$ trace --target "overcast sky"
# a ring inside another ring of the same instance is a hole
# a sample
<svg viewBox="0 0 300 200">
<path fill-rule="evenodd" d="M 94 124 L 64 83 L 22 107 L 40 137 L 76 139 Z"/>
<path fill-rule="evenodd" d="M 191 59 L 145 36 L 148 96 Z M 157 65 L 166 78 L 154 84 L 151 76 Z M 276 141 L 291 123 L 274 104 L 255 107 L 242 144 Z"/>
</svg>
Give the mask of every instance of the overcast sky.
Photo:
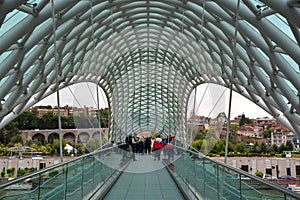
<svg viewBox="0 0 300 200">
<path fill-rule="evenodd" d="M 194 91 L 191 95 L 189 102 L 188 109 L 188 113 L 191 113 L 194 107 L 197 114 L 205 116 L 214 117 L 218 115 L 218 113 L 223 112 L 228 115 L 229 90 L 217 85 L 209 84 L 208 88 L 206 83 L 197 87 L 196 100 L 194 104 Z M 63 106 L 67 105 L 72 106 L 81 107 L 86 106 L 93 107 L 97 107 L 96 86 L 95 84 L 85 83 L 80 83 L 64 89 L 60 91 L 60 105 Z M 233 93 L 232 105 L 231 112 L 231 119 L 240 115 L 244 113 L 246 117 L 253 118 L 262 117 L 266 116 L 272 118 L 271 116 L 259 107 L 247 99 L 237 93 Z M 57 105 L 56 93 L 43 100 L 35 105 L 50 105 L 54 106 Z M 104 108 L 109 107 L 103 90 L 99 87 L 99 96 L 100 108 Z"/>
</svg>

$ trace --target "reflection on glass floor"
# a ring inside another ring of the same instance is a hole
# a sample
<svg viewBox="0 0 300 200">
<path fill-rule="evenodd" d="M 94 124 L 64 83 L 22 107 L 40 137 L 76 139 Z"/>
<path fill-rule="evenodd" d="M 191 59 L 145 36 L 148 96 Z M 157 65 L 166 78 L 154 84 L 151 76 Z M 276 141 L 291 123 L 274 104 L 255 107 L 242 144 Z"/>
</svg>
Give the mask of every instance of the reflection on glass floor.
<svg viewBox="0 0 300 200">
<path fill-rule="evenodd" d="M 175 183 L 162 163 L 164 161 L 153 160 L 152 155 L 136 155 L 137 161 L 131 162 L 107 195 L 105 199 L 115 200 L 118 199 L 126 199 L 137 200 L 146 199 L 153 200 L 151 199 L 179 200 L 183 198 Z"/>
</svg>

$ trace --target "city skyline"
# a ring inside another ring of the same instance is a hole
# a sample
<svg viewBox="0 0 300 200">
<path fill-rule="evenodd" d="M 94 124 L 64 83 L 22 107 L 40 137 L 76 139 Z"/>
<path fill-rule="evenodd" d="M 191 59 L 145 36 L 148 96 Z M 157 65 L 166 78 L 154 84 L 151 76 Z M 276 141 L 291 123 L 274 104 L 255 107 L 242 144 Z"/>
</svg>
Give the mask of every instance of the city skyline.
<svg viewBox="0 0 300 200">
<path fill-rule="evenodd" d="M 208 87 L 207 84 L 203 84 L 197 87 L 196 97 L 196 101 L 194 101 L 194 91 L 191 93 L 190 98 L 188 105 L 188 115 L 193 112 L 194 108 L 196 115 L 201 115 L 211 117 L 215 117 L 218 113 L 223 112 L 228 116 L 229 89 L 223 87 L 218 85 L 211 84 L 210 83 Z M 81 107 L 97 107 L 96 85 L 91 83 L 82 83 L 80 84 L 73 85 L 68 88 L 65 88 L 60 91 L 60 105 L 61 107 L 66 105 L 70 106 Z M 232 105 L 231 110 L 231 119 L 240 115 L 245 114 L 245 116 L 253 119 L 257 118 L 266 117 L 272 118 L 273 117 L 258 106 L 249 100 L 233 91 Z M 55 93 L 35 104 L 37 106 L 41 105 L 45 106 L 49 105 L 53 106 L 57 106 L 57 94 Z M 99 98 L 100 108 L 107 108 L 108 106 L 107 100 L 103 91 L 99 86 Z"/>
</svg>

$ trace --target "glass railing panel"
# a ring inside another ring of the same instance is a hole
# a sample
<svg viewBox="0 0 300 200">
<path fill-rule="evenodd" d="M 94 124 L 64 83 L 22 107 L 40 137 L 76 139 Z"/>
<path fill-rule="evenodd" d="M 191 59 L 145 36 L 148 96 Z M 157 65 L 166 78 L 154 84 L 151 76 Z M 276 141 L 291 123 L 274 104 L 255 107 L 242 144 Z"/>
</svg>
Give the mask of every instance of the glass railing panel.
<svg viewBox="0 0 300 200">
<path fill-rule="evenodd" d="M 262 182 L 246 175 L 242 175 L 241 173 L 240 177 L 241 181 L 241 192 L 244 200 L 245 199 L 251 199 L 255 200 L 262 199 L 267 199 L 278 200 L 287 199 L 286 196 L 287 198 L 286 194 L 276 189 L 277 185 L 273 185 L 271 182 L 270 185 L 264 184 L 262 184 Z"/>
<path fill-rule="evenodd" d="M 218 168 L 218 189 L 219 197 L 221 197 L 224 199 L 239 199 L 241 198 L 240 187 L 240 182 L 239 173 L 225 167 L 226 166 L 219 165 Z"/>
<path fill-rule="evenodd" d="M 300 194 L 293 192 L 271 182 L 259 178 L 248 173 L 213 160 L 200 154 L 187 150 L 173 163 L 176 169 L 176 172 L 188 186 L 191 191 L 199 197 L 205 199 L 246 199 L 250 200 L 267 199 L 300 199 Z"/>
<path fill-rule="evenodd" d="M 67 171 L 66 190 L 66 199 L 72 200 L 81 199 L 82 197 L 83 192 L 82 191 L 82 168 L 82 160 L 77 160 L 75 161 L 69 162 L 67 165 Z"/>
<path fill-rule="evenodd" d="M 218 192 L 216 187 L 217 185 L 217 165 L 211 161 L 209 160 L 204 160 L 203 165 L 204 169 L 204 175 L 205 185 L 204 183 L 205 196 L 203 196 L 207 199 L 218 199 Z"/>
<path fill-rule="evenodd" d="M 82 183 L 83 189 L 83 197 L 87 196 L 93 189 L 94 172 L 93 168 L 94 170 L 93 164 L 94 158 L 93 156 L 89 156 L 84 158 L 82 163 L 83 163 L 82 167 L 83 173 Z"/>
<path fill-rule="evenodd" d="M 66 165 L 62 165 L 60 166 L 52 169 L 41 173 L 41 178 L 39 192 L 39 199 L 65 199 L 65 187 L 66 183 L 67 175 Z"/>
<path fill-rule="evenodd" d="M 203 159 L 199 159 L 195 160 L 195 179 L 196 177 L 195 187 L 198 192 L 199 193 L 203 195 L 205 194 L 205 181 L 204 176 L 205 176 L 204 172 L 203 168 L 204 169 L 203 165 L 204 165 Z"/>
<path fill-rule="evenodd" d="M 1 185 L 0 186 L 0 199 L 66 199 L 79 200 L 91 195 L 99 189 L 100 187 L 109 185 L 105 182 L 111 177 L 114 178 L 115 173 L 121 165 L 121 159 L 122 155 L 110 148 L 107 148 L 75 159 L 61 164 L 24 176 Z"/>
<path fill-rule="evenodd" d="M 23 180 L 20 181 L 14 180 L 11 182 L 15 182 L 8 186 L 1 189 L 0 192 L 0 199 L 10 200 L 19 199 L 37 199 L 39 192 L 39 184 L 41 180 L 40 177 L 40 175 L 33 175 L 35 176 L 28 177 Z"/>
</svg>

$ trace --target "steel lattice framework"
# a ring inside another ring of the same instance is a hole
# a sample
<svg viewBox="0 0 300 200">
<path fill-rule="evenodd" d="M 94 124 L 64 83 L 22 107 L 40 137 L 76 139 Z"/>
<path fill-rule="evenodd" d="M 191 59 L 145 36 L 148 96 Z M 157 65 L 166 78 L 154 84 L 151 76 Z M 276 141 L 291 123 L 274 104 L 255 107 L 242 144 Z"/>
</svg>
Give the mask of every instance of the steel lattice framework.
<svg viewBox="0 0 300 200">
<path fill-rule="evenodd" d="M 0 129 L 22 112 L 56 91 L 76 83 L 89 81 L 100 85 L 106 93 L 111 111 L 111 132 L 120 135 L 130 132 L 149 131 L 176 134 L 184 138 L 187 106 L 189 95 L 196 86 L 203 83 L 214 83 L 227 87 L 233 84 L 233 90 L 257 104 L 294 132 L 300 134 L 300 108 L 299 104 L 300 72 L 299 66 L 300 62 L 299 34 L 300 18 L 299 0 L 219 0 L 163 0 L 157 1 L 143 0 L 55 0 L 0 0 L 0 97 L 1 101 L 0 114 Z"/>
</svg>

